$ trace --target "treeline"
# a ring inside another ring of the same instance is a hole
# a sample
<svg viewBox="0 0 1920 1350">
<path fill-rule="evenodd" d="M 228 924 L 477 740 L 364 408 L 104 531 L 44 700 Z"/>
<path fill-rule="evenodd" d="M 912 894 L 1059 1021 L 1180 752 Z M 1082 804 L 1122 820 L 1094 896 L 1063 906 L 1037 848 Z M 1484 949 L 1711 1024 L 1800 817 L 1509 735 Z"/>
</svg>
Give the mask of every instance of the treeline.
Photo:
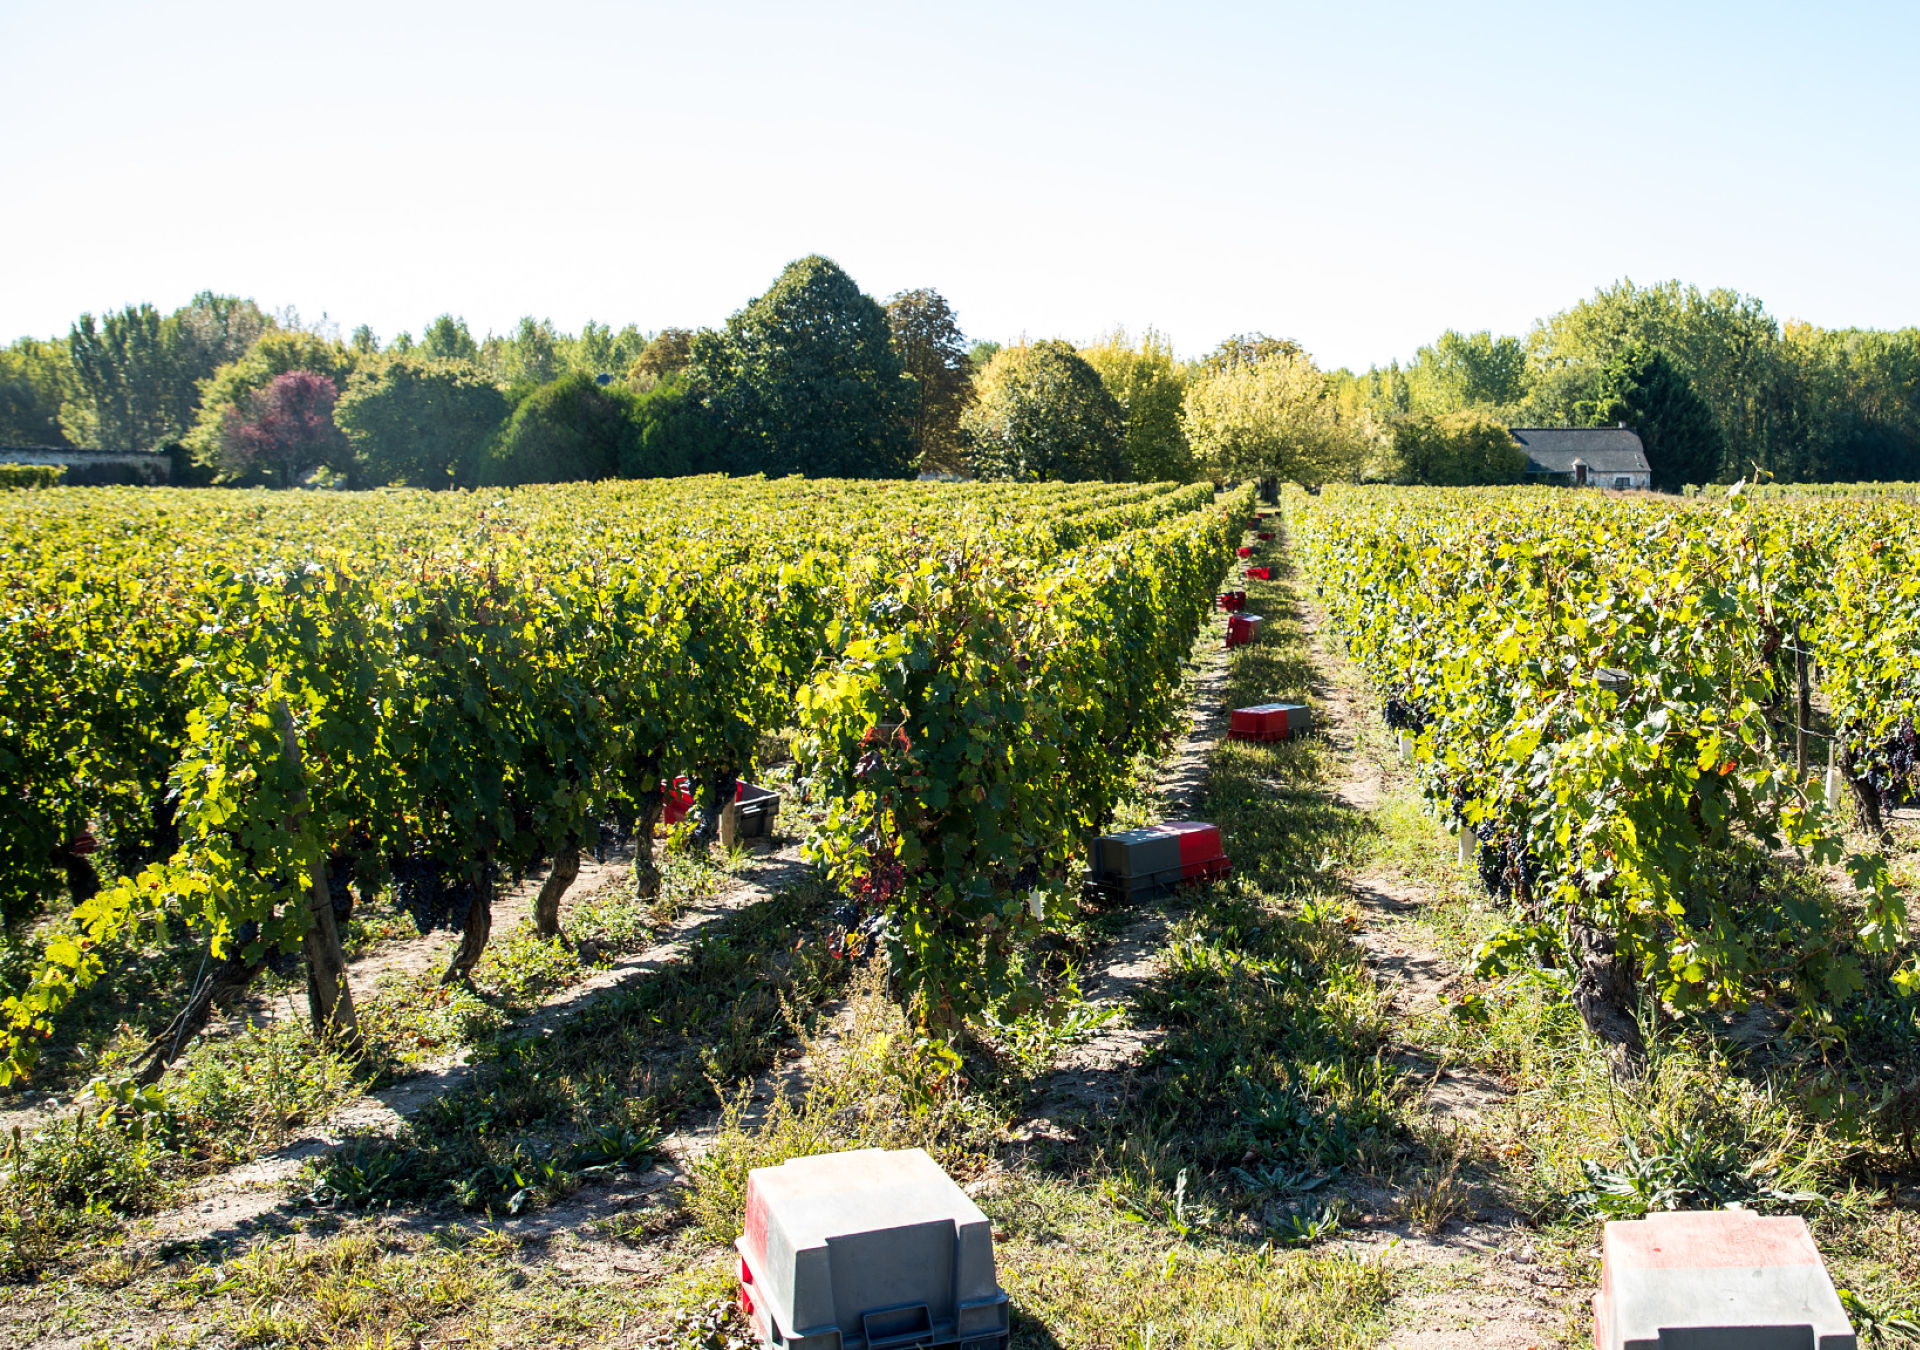
<svg viewBox="0 0 1920 1350">
<path fill-rule="evenodd" d="M 827 258 L 809 257 L 789 265 L 771 288 L 713 331 L 616 329 L 591 323 L 576 337 L 529 318 L 512 334 L 478 339 L 451 314 L 384 344 L 364 326 L 346 340 L 235 298 L 204 294 L 169 316 L 141 304 L 99 320 L 84 314 L 65 339 L 22 339 L 0 353 L 0 444 L 168 451 L 179 483 L 453 487 L 727 472 L 882 478 L 929 470 L 1014 479 L 1156 479 L 1192 477 L 1172 351 L 1157 337 L 1134 349 L 1117 337 L 1083 354 L 1067 343 L 968 343 L 945 300 L 934 290 L 908 291 L 881 305 Z"/>
<path fill-rule="evenodd" d="M 1774 321 L 1758 300 L 1729 291 L 1623 282 L 1536 324 L 1526 338 L 1447 331 L 1406 365 L 1323 372 L 1296 342 L 1254 334 L 1230 338 L 1199 360 L 1181 360 L 1162 334 L 1113 332 L 1084 347 L 1062 340 L 969 342 L 940 293 L 923 288 L 876 301 L 829 259 L 801 258 L 719 329 L 644 331 L 589 323 L 575 336 L 528 317 L 511 334 L 477 339 L 451 314 L 383 343 L 363 325 L 345 341 L 244 301 L 205 293 L 167 317 L 144 305 L 75 323 L 66 339 L 23 339 L 0 351 L 0 444 L 168 450 L 177 483 L 448 487 L 724 472 L 879 478 L 931 471 L 1013 480 L 1353 479 L 1438 484 L 1517 482 L 1527 467 L 1508 427 L 1629 424 L 1642 434 L 1659 488 L 1732 480 L 1762 468 L 1780 481 L 1920 480 L 1920 331 L 1826 330 Z"/>
<path fill-rule="evenodd" d="M 1242 475 L 1285 460 L 1294 474 L 1311 471 L 1301 429 L 1339 417 L 1326 378 L 1295 343 L 1260 337 L 1232 338 L 1200 363 L 1181 362 L 1163 335 L 1112 333 L 1083 348 L 1064 341 L 969 342 L 944 298 L 930 288 L 903 292 L 882 305 L 829 259 L 801 258 L 717 331 L 588 325 L 575 337 L 528 317 L 512 334 L 478 339 L 451 314 L 384 344 L 364 325 L 345 340 L 237 299 L 206 294 L 167 317 L 147 305 L 77 322 L 66 339 L 23 339 L 0 353 L 0 443 L 169 451 L 176 483 L 476 486 L 726 472 L 881 478 L 927 471 L 1006 480 L 1187 480 L 1211 474 Z"/>
<path fill-rule="evenodd" d="M 1410 482 L 1495 482 L 1504 476 L 1487 467 L 1487 451 L 1501 439 L 1488 428 L 1625 424 L 1640 431 L 1658 488 L 1731 481 L 1762 469 L 1784 483 L 1920 479 L 1920 330 L 1822 329 L 1806 323 L 1777 321 L 1756 297 L 1668 282 L 1642 288 L 1625 280 L 1535 325 L 1525 337 L 1448 331 L 1406 365 L 1334 374 L 1340 405 L 1351 420 L 1365 424 L 1374 449 L 1361 475 Z"/>
</svg>

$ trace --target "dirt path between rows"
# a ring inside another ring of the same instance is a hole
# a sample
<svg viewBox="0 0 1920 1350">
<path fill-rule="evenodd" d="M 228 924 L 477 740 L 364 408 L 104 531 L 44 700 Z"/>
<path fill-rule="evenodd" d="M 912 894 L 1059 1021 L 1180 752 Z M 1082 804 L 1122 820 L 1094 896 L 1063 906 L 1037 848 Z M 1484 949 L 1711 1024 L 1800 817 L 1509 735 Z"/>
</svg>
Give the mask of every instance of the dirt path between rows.
<svg viewBox="0 0 1920 1350">
<path fill-rule="evenodd" d="M 1139 1024 L 1125 1016 L 1070 1049 L 1055 1066 L 1028 1119 L 1015 1129 L 1016 1137 L 1068 1142 L 1076 1137 L 1070 1122 L 1112 1107 L 1127 1090 L 1129 1077 L 1165 1035 L 1160 1027 Z M 1192 654 L 1195 667 L 1188 684 L 1189 730 L 1176 744 L 1161 772 L 1156 815 L 1159 820 L 1181 819 L 1200 802 L 1206 786 L 1209 755 L 1228 727 L 1228 658 L 1224 643 L 1224 613 L 1204 628 Z M 1082 996 L 1091 1002 L 1131 1008 L 1137 990 L 1159 973 L 1155 956 L 1177 912 L 1168 908 L 1146 907 L 1101 951 L 1101 964 L 1082 979 Z"/>
<path fill-rule="evenodd" d="M 1493 1207 L 1428 1236 L 1403 1223 L 1377 1221 L 1346 1244 L 1351 1249 L 1397 1262 L 1413 1276 L 1412 1289 L 1395 1302 L 1393 1329 L 1381 1344 L 1394 1350 L 1533 1350 L 1558 1341 L 1580 1293 L 1540 1262 L 1528 1231 L 1511 1212 Z M 1398 762 L 1393 738 L 1309 586 L 1300 583 L 1298 601 L 1316 672 L 1316 721 L 1339 756 L 1332 797 L 1357 811 L 1374 814 L 1388 796 L 1410 786 L 1409 770 Z M 1436 899 L 1429 890 L 1366 867 L 1349 879 L 1362 919 L 1355 936 L 1379 985 L 1391 1000 L 1395 1021 L 1405 1026 L 1442 1013 L 1441 998 L 1460 979 L 1457 967 L 1431 946 L 1420 926 L 1420 911 Z M 1392 1057 L 1418 1087 L 1417 1106 L 1437 1129 L 1470 1134 L 1508 1104 L 1511 1094 L 1499 1080 L 1470 1068 L 1441 1061 L 1403 1039 Z"/>
</svg>

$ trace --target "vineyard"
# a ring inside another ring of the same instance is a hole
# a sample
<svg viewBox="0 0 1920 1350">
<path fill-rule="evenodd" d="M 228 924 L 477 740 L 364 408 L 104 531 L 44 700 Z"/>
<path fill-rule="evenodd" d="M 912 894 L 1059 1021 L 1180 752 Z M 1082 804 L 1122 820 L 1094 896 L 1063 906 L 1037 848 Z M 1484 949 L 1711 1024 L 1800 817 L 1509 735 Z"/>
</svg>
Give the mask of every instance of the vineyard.
<svg viewBox="0 0 1920 1350">
<path fill-rule="evenodd" d="M 1300 554 L 1356 660 L 1386 699 L 1384 715 L 1419 768 L 1424 796 L 1513 921 L 1478 953 L 1483 976 L 1528 966 L 1558 972 L 1591 1032 L 1629 1054 L 1640 1052 L 1650 1018 L 1767 1003 L 1790 1010 L 1792 1032 L 1834 1052 L 1807 1088 L 1856 1126 L 1910 1148 L 1916 1119 L 1915 1084 L 1876 1072 L 1886 1036 L 1910 1048 L 1917 1028 L 1906 998 L 1920 983 L 1904 898 L 1886 863 L 1890 817 L 1917 789 L 1915 561 L 1920 518 L 1905 502 L 1847 504 L 1813 495 L 1755 500 L 1739 487 L 1720 501 L 1483 490 L 1448 493 L 1333 490 L 1292 500 Z M 1800 869 L 1833 885 L 1781 891 L 1766 878 Z"/>
<path fill-rule="evenodd" d="M 669 779 L 691 779 L 710 834 L 765 737 L 792 727 L 794 753 L 828 808 L 817 848 L 827 876 L 864 900 L 937 1018 L 1011 996 L 1020 950 L 1066 886 L 1082 839 L 1108 822 L 1133 759 L 1168 733 L 1178 672 L 1249 508 L 1246 493 L 1215 509 L 1211 487 L 955 488 L 788 481 L 717 490 L 714 479 L 660 485 L 539 489 L 479 498 L 387 493 L 321 504 L 263 496 L 204 504 L 190 494 L 33 492 L 9 518 L 4 649 L 7 790 L 0 909 L 11 926 L 35 920 L 63 885 L 80 901 L 29 987 L 7 1001 L 9 1073 L 22 1073 L 65 1002 L 102 973 L 93 949 L 125 926 L 182 920 L 205 937 L 214 967 L 135 1076 L 150 1084 L 204 1019 L 213 989 L 243 984 L 275 950 L 304 951 L 314 1029 L 353 1032 L 336 930 L 354 901 L 390 885 L 419 925 L 461 931 L 446 977 L 465 975 L 482 956 L 499 879 L 552 865 L 539 916 L 545 936 L 582 851 L 609 833 L 637 841 L 636 890 L 658 888 L 649 848 Z"/>
<path fill-rule="evenodd" d="M 1779 493 L 1677 498 L 1528 489 L 1286 488 L 1280 514 L 1213 487 L 687 479 L 456 493 L 275 494 L 36 488 L 6 502 L 5 1093 L 68 1098 L 0 1156 L 0 1325 L 26 1343 L 111 1334 L 137 1346 L 624 1345 L 720 1350 L 734 1337 L 732 1248 L 748 1168 L 833 1148 L 925 1146 L 990 1215 L 1017 1346 L 1372 1346 L 1450 1326 L 1513 1348 L 1588 1338 L 1598 1224 L 1655 1210 L 1733 1205 L 1808 1216 L 1863 1331 L 1893 1345 L 1914 1322 L 1920 971 L 1903 900 L 1915 877 L 1917 516 L 1906 501 Z M 1113 897 L 1083 885 L 1094 833 L 1187 815 L 1218 823 L 1233 875 L 1159 898 Z M 776 784 L 788 849 L 717 849 L 739 782 Z M 1308 704 L 1314 734 L 1223 740 L 1231 707 Z M 432 968 L 378 988 L 348 974 L 394 944 L 431 944 Z M 247 1027 L 266 990 L 299 1014 Z M 106 1007 L 122 1027 L 82 1055 Z"/>
</svg>

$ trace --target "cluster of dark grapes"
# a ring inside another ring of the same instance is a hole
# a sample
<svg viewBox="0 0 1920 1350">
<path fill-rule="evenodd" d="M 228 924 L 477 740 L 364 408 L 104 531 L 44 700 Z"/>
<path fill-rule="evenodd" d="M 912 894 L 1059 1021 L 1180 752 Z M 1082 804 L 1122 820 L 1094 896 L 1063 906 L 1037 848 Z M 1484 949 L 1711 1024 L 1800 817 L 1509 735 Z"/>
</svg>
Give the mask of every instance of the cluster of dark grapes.
<svg viewBox="0 0 1920 1350">
<path fill-rule="evenodd" d="M 1853 758 L 1855 776 L 1876 793 L 1883 811 L 1911 801 L 1920 782 L 1920 735 L 1911 718 L 1904 718 L 1887 738 L 1877 743 L 1869 743 L 1864 752 L 1855 751 Z"/>
<path fill-rule="evenodd" d="M 1537 861 L 1521 843 L 1516 833 L 1503 830 L 1498 821 L 1489 819 L 1469 828 L 1478 841 L 1476 861 L 1481 883 L 1489 895 L 1504 901 L 1512 902 L 1517 891 L 1523 889 L 1530 893 L 1538 874 Z M 1464 820 L 1464 798 L 1457 792 L 1453 799 L 1454 818 Z"/>
<path fill-rule="evenodd" d="M 833 925 L 828 938 L 828 949 L 833 956 L 864 963 L 878 948 L 887 927 L 887 916 L 882 910 L 871 910 L 859 902 L 850 902 L 837 907 L 833 915 Z"/>
<path fill-rule="evenodd" d="M 1429 713 L 1421 701 L 1394 696 L 1389 698 L 1384 705 L 1383 714 L 1385 723 L 1389 729 L 1405 732 L 1416 735 L 1425 729 L 1430 719 Z"/>
<path fill-rule="evenodd" d="M 350 919 L 354 905 L 352 886 L 354 875 L 354 864 L 351 857 L 336 855 L 327 860 L 327 878 L 330 900 L 336 923 L 344 924 Z"/>
<path fill-rule="evenodd" d="M 394 860 L 390 867 L 395 904 L 412 918 L 419 933 L 424 934 L 440 929 L 462 930 L 473 895 L 473 885 L 463 872 L 455 877 L 448 865 L 434 858 L 417 854 Z"/>
<path fill-rule="evenodd" d="M 633 828 L 636 823 L 635 818 L 629 817 L 623 820 L 615 819 L 604 820 L 597 823 L 592 853 L 595 861 L 604 864 L 610 853 L 632 842 L 634 836 Z"/>
<path fill-rule="evenodd" d="M 1481 839 L 1478 855 L 1478 868 L 1483 885 L 1490 895 L 1507 902 L 1513 902 L 1518 891 L 1532 892 L 1537 875 L 1537 865 L 1530 852 L 1524 848 L 1516 837 L 1510 835 L 1494 840 L 1492 825 L 1484 824 L 1474 830 Z"/>
</svg>

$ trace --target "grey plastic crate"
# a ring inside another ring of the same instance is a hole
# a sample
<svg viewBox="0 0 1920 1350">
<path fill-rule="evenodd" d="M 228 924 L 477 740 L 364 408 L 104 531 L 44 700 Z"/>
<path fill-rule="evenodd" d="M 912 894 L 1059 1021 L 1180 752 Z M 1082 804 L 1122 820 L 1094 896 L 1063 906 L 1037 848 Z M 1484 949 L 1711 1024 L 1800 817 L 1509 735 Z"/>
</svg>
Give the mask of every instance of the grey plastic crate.
<svg viewBox="0 0 1920 1350">
<path fill-rule="evenodd" d="M 1093 885 L 1115 898 L 1129 901 L 1180 885 L 1184 872 L 1178 836 L 1153 826 L 1101 836 L 1096 840 L 1092 852 Z"/>
<path fill-rule="evenodd" d="M 761 1343 L 787 1350 L 903 1350 L 907 1347 L 959 1346 L 960 1350 L 1006 1350 L 1009 1334 L 1008 1297 L 997 1284 L 988 1219 L 923 1150 L 868 1149 L 794 1159 L 749 1173 L 743 1236 L 735 1244 L 741 1258 L 742 1303 Z"/>
<path fill-rule="evenodd" d="M 1094 862 L 1096 874 L 1106 878 L 1125 879 L 1156 876 L 1170 872 L 1177 877 L 1182 867 L 1179 837 L 1155 827 L 1142 828 L 1101 836 L 1096 841 Z"/>
<path fill-rule="evenodd" d="M 1177 886 L 1183 878 L 1184 871 L 1177 837 L 1149 828 L 1100 837 L 1095 843 L 1092 878 L 1097 886 L 1120 898 L 1135 899 Z"/>
</svg>

